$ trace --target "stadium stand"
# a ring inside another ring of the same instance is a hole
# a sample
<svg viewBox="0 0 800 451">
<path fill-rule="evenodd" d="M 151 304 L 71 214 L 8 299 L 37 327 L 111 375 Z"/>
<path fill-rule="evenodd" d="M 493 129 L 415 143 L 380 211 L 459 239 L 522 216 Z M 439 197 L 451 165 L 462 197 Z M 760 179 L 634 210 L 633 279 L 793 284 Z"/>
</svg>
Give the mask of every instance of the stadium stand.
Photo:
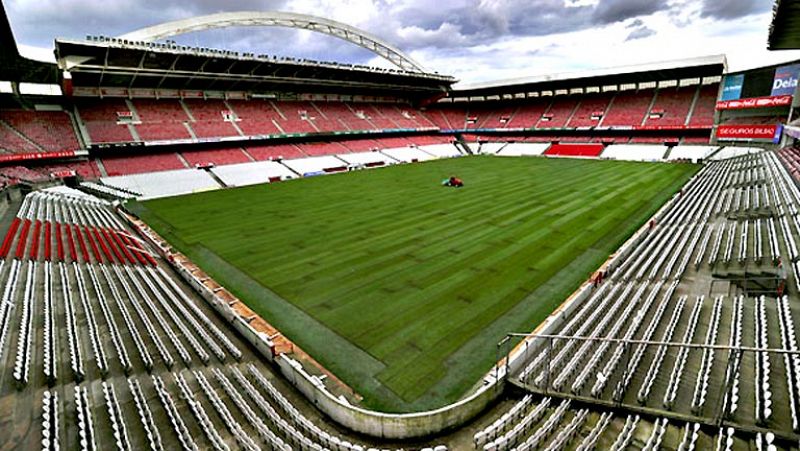
<svg viewBox="0 0 800 451">
<path fill-rule="evenodd" d="M 601 144 L 581 144 L 559 143 L 557 144 L 552 144 L 544 153 L 544 155 L 549 156 L 586 157 L 598 157 L 603 151 L 605 147 Z"/>
<path fill-rule="evenodd" d="M 284 145 L 264 146 L 257 146 L 249 145 L 245 147 L 245 151 L 257 161 L 263 161 L 280 158 L 289 159 L 302 158 L 307 156 L 295 144 L 282 144 Z"/>
<path fill-rule="evenodd" d="M 122 99 L 105 99 L 101 101 L 82 99 L 76 102 L 76 109 L 79 119 L 84 125 L 89 135 L 90 142 L 94 144 L 111 143 L 121 143 L 134 141 L 127 124 L 117 123 L 122 118 L 133 118 L 127 103 Z"/>
<path fill-rule="evenodd" d="M 544 154 L 550 145 L 549 143 L 508 143 L 493 153 L 502 156 L 538 156 Z M 483 153 L 483 146 L 485 146 L 492 146 L 488 143 L 482 145 L 481 150 Z M 491 148 L 489 150 L 491 153 Z"/>
<path fill-rule="evenodd" d="M 578 106 L 580 99 L 573 96 L 567 97 L 555 97 L 552 103 L 536 124 L 536 128 L 562 128 L 566 126 Z"/>
<path fill-rule="evenodd" d="M 74 171 L 83 178 L 90 179 L 96 179 L 102 176 L 95 160 L 86 160 L 84 161 L 70 161 L 69 163 L 61 164 L 50 164 L 41 166 L 37 168 L 40 172 L 47 174 Z"/>
<path fill-rule="evenodd" d="M 425 115 L 432 122 L 442 129 L 466 129 L 466 112 L 462 107 L 453 105 L 436 105 L 428 110 Z"/>
<path fill-rule="evenodd" d="M 549 107 L 551 102 L 549 99 L 543 100 L 530 100 L 529 103 L 520 104 L 509 120 L 504 126 L 507 128 L 514 128 L 518 127 L 523 128 L 533 128 L 537 124 Z"/>
<path fill-rule="evenodd" d="M 678 126 L 685 125 L 697 88 L 695 87 L 682 87 L 678 88 L 665 88 L 659 89 L 656 93 L 656 99 L 645 122 L 645 125 L 656 126 Z"/>
<path fill-rule="evenodd" d="M 275 135 L 283 134 L 283 131 L 277 126 L 275 121 L 280 122 L 282 119 L 280 115 L 273 107 L 271 102 L 259 100 L 228 100 L 227 103 L 238 119 L 237 125 L 246 136 Z"/>
<path fill-rule="evenodd" d="M 156 172 L 134 173 L 130 172 L 126 175 L 102 177 L 101 181 L 106 184 L 142 194 L 141 198 L 146 199 L 172 196 L 215 189 L 219 189 L 220 185 L 204 170 L 190 169 L 180 169 L 176 170 L 167 170 Z"/>
<path fill-rule="evenodd" d="M 196 137 L 201 138 L 240 136 L 239 132 L 232 124 L 233 113 L 223 101 L 219 100 L 203 100 L 192 99 L 182 101 L 194 120 L 190 124 Z M 227 114 L 230 120 L 224 119 Z"/>
<path fill-rule="evenodd" d="M 479 143 L 468 143 L 470 147 L 473 151 L 478 154 L 498 154 L 503 148 L 507 147 L 509 143 L 501 142 L 483 142 Z"/>
<path fill-rule="evenodd" d="M 319 131 L 313 124 L 312 120 L 317 117 L 319 113 L 310 102 L 283 101 L 278 103 L 273 103 L 273 105 L 281 115 L 280 127 L 287 133 L 311 133 Z"/>
<path fill-rule="evenodd" d="M 717 96 L 718 96 L 719 84 L 713 84 L 699 87 L 696 101 L 692 110 L 690 119 L 687 125 L 692 126 L 709 126 L 713 124 Z"/>
<path fill-rule="evenodd" d="M 190 119 L 179 100 L 136 99 L 131 101 L 135 111 L 135 115 L 142 123 L 135 125 L 136 132 L 143 141 L 158 141 L 187 140 L 193 138 L 186 126 Z"/>
<path fill-rule="evenodd" d="M 428 135 L 415 135 L 405 138 L 410 142 L 415 145 L 420 146 L 427 145 L 444 144 L 448 144 L 453 143 L 454 139 L 450 136 Z M 382 139 L 378 142 L 385 143 L 384 145 L 388 146 L 388 144 Z"/>
<path fill-rule="evenodd" d="M 643 123 L 648 112 L 650 106 L 654 99 L 655 91 L 651 90 L 645 90 L 641 91 L 624 91 L 617 93 L 603 118 L 602 125 L 607 127 L 622 126 L 638 126 Z"/>
<path fill-rule="evenodd" d="M 636 161 L 662 161 L 668 148 L 662 145 L 618 145 L 614 144 L 606 147 L 601 156 L 610 159 Z"/>
<path fill-rule="evenodd" d="M 434 128 L 435 126 L 416 110 L 408 105 L 400 104 L 375 104 L 374 107 L 379 113 L 388 118 L 400 128 L 407 129 L 415 129 Z"/>
<path fill-rule="evenodd" d="M 345 152 L 349 152 L 349 149 L 345 146 L 338 142 L 312 142 L 308 143 L 301 143 L 296 145 L 306 156 L 312 156 L 333 155 Z"/>
<path fill-rule="evenodd" d="M 372 123 L 368 120 L 366 114 L 363 109 L 351 109 L 351 105 L 344 102 L 315 102 L 316 107 L 321 111 L 330 119 L 338 119 L 342 125 L 338 128 L 332 128 L 332 130 L 347 130 L 358 131 L 371 130 L 375 128 Z M 357 104 L 353 104 L 352 107 L 356 107 Z"/>
<path fill-rule="evenodd" d="M 45 152 L 75 151 L 79 149 L 80 145 L 75 135 L 71 119 L 65 112 L 58 111 L 1 110 L 0 118 L 5 125 L 12 128 L 27 140 Z"/>
<path fill-rule="evenodd" d="M 395 160 L 406 163 L 427 161 L 435 158 L 434 156 L 416 147 L 399 147 L 397 148 L 384 148 L 381 152 Z"/>
<path fill-rule="evenodd" d="M 718 151 L 709 157 L 713 160 L 725 160 L 730 159 L 736 157 L 743 156 L 755 153 L 759 153 L 763 152 L 763 148 L 753 147 L 745 147 L 727 146 L 722 148 Z"/>
<path fill-rule="evenodd" d="M 40 152 L 40 148 L 35 145 L 34 143 L 27 139 L 9 125 L 2 120 L 2 116 L 0 116 L 0 150 L 4 153 L 33 153 Z"/>
<path fill-rule="evenodd" d="M 5 179 L 5 183 L 10 184 L 15 184 L 21 182 L 41 183 L 49 180 L 49 176 L 23 166 L 8 166 L 0 168 L 0 176 Z"/>
<path fill-rule="evenodd" d="M 444 158 L 457 157 L 462 155 L 458 150 L 453 144 L 436 144 L 432 145 L 424 145 L 419 147 L 419 149 L 438 158 Z"/>
<path fill-rule="evenodd" d="M 708 144 L 710 140 L 709 138 L 702 136 L 698 137 L 685 137 L 680 139 L 681 144 Z M 673 142 L 678 140 L 677 136 L 676 138 L 669 139 Z"/>
<path fill-rule="evenodd" d="M 285 160 L 282 162 L 294 172 L 303 176 L 312 176 L 332 172 L 338 172 L 347 170 L 347 163 L 340 159 L 332 155 L 326 155 L 297 159 Z"/>
<path fill-rule="evenodd" d="M 267 161 L 261 162 L 253 162 L 227 165 L 215 167 L 210 170 L 229 187 L 243 186 L 291 179 L 297 176 L 285 166 L 277 162 Z"/>
<path fill-rule="evenodd" d="M 348 165 L 358 167 L 369 167 L 382 166 L 396 163 L 395 160 L 380 152 L 374 151 L 372 152 L 364 152 L 354 153 L 338 154 L 337 157 L 347 163 Z"/>
<path fill-rule="evenodd" d="M 215 165 L 222 165 L 242 163 L 253 161 L 239 148 L 231 149 L 208 149 L 192 151 L 184 151 L 180 153 L 190 166 L 200 166 L 212 164 Z"/>
<path fill-rule="evenodd" d="M 101 157 L 100 160 L 109 176 L 143 173 L 179 169 L 183 169 L 187 166 L 181 161 L 176 153 L 164 153 L 162 154 L 149 154 Z"/>
<path fill-rule="evenodd" d="M 383 147 L 382 142 L 378 140 L 368 139 L 362 139 L 358 140 L 342 141 L 341 143 L 346 147 L 352 152 L 357 152 L 370 151 L 378 149 Z"/>
<path fill-rule="evenodd" d="M 672 147 L 667 158 L 669 160 L 687 160 L 696 161 L 704 159 L 710 155 L 720 147 L 716 146 L 708 146 L 686 145 L 680 145 Z"/>
<path fill-rule="evenodd" d="M 566 127 L 572 127 L 576 128 L 585 127 L 596 127 L 602 124 L 605 112 L 608 107 L 609 103 L 613 97 L 613 94 L 596 94 L 592 95 L 587 95 L 580 98 L 578 106 L 566 124 Z"/>
<path fill-rule="evenodd" d="M 312 74 L 331 69 L 303 59 L 296 65 L 308 85 L 268 100 L 138 99 L 136 90 L 118 89 L 117 98 L 88 98 L 105 96 L 103 85 L 77 86 L 85 94 L 58 99 L 65 111 L 0 110 L 0 150 L 3 154 L 69 151 L 88 145 L 146 142 L 120 153 L 94 147 L 74 161 L 59 157 L 54 164 L 8 162 L 0 170 L 4 182 L 48 183 L 71 171 L 100 182 L 84 182 L 81 187 L 106 199 L 154 198 L 317 175 L 329 172 L 462 155 L 455 136 L 379 134 L 379 129 L 441 128 L 482 134 L 465 136 L 474 152 L 510 156 L 548 156 L 672 162 L 707 160 L 696 175 L 586 283 L 538 329 L 573 339 L 551 339 L 545 351 L 541 339 L 526 337 L 514 357 L 495 367 L 475 387 L 485 387 L 503 377 L 512 388 L 467 426 L 476 450 L 581 449 L 794 449 L 800 429 L 800 360 L 795 334 L 796 289 L 800 289 L 798 244 L 800 191 L 790 177 L 800 181 L 800 148 L 787 147 L 774 154 L 757 147 L 707 146 L 714 119 L 719 75 L 725 70 L 673 68 L 708 85 L 583 94 L 585 86 L 525 90 L 513 87 L 464 96 L 443 80 L 422 96 L 380 84 L 377 69 L 358 82 L 363 67 L 341 66 L 346 83 L 320 82 L 321 92 L 343 92 L 342 99 L 380 99 L 386 89 L 386 102 L 318 100 Z M 401 417 L 379 413 L 381 428 L 372 445 L 356 443 L 369 437 L 332 427 L 314 408 L 337 400 L 316 397 L 335 377 L 306 374 L 300 355 L 270 349 L 281 332 L 255 329 L 264 320 L 223 294 L 227 292 L 191 262 L 170 268 L 180 254 L 160 254 L 129 225 L 128 213 L 82 191 L 38 186 L 22 197 L 0 250 L 0 283 L 5 287 L 0 306 L 0 356 L 6 356 L 11 405 L 22 399 L 40 423 L 23 438 L 44 449 L 116 447 L 120 449 L 286 449 L 378 451 Z M 759 277 L 794 284 L 788 295 L 756 295 L 752 287 L 737 285 L 743 271 L 746 284 Z M 266 138 L 262 135 L 370 130 L 370 139 L 345 140 L 353 136 Z M 177 142 L 218 138 L 241 141 L 207 150 Z M 225 51 L 197 49 L 177 55 L 213 54 L 209 67 L 230 57 Z M 731 124 L 783 122 L 782 117 L 724 119 Z M 534 131 L 483 132 L 481 128 L 535 128 L 548 135 L 520 136 Z M 744 345 L 763 349 L 741 355 L 712 347 Z M 311 395 L 308 403 L 287 385 L 299 381 Z M 708 280 L 723 280 L 724 289 L 709 297 Z M 164 97 L 218 95 L 188 89 Z M 242 338 L 254 336 L 268 349 L 254 349 Z M 347 84 L 369 82 L 369 96 Z M 391 71 L 387 77 L 422 77 L 407 71 Z M 403 449 L 423 447 L 422 440 L 403 443 Z M 625 74 L 608 74 L 619 89 Z M 643 344 L 651 340 L 678 344 L 668 347 Z M 119 44 L 121 55 L 140 44 Z M 292 65 L 258 57 L 264 65 Z M 445 446 L 427 446 L 421 451 L 447 451 Z M 253 94 L 236 90 L 231 97 L 243 99 Z M 198 288 L 212 300 L 205 303 L 192 288 Z M 276 367 L 291 373 L 286 379 L 274 373 Z M 195 283 L 190 289 L 173 270 Z M 598 197 L 615 195 L 599 186 Z M 159 48 L 146 46 L 154 61 Z M 457 438 L 456 450 L 470 441 Z M 603 166 L 641 166 L 583 162 Z M 703 128 L 684 133 L 682 127 Z"/>
<path fill-rule="evenodd" d="M 139 124 L 135 126 L 137 133 L 143 141 L 169 141 L 188 140 L 192 139 L 191 134 L 187 128 L 186 122 L 152 122 Z"/>
</svg>

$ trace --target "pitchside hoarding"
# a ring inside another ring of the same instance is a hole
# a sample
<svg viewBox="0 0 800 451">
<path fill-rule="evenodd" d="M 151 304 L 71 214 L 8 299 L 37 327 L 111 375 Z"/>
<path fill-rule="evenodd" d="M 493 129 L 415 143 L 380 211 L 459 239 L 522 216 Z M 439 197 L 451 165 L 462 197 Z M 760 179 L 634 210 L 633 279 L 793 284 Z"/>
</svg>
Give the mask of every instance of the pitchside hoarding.
<svg viewBox="0 0 800 451">
<path fill-rule="evenodd" d="M 739 99 L 741 95 L 742 88 L 744 81 L 744 74 L 739 74 L 737 75 L 729 75 L 725 77 L 723 84 L 722 94 L 720 100 L 724 101 L 731 100 Z"/>
<path fill-rule="evenodd" d="M 798 82 L 798 77 L 800 74 L 800 64 L 795 64 L 791 65 L 778 67 L 775 72 L 771 94 L 771 96 L 794 95 Z"/>
</svg>

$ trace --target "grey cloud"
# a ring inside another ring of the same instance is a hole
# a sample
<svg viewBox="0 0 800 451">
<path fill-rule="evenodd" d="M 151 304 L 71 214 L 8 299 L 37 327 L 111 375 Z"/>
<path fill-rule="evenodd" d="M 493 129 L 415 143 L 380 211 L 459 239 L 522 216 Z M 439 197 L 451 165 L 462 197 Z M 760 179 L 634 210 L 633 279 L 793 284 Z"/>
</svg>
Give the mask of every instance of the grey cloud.
<svg viewBox="0 0 800 451">
<path fill-rule="evenodd" d="M 630 41 L 638 39 L 642 39 L 656 34 L 656 31 L 646 26 L 642 26 L 633 30 L 626 38 L 625 41 Z"/>
<path fill-rule="evenodd" d="M 229 11 L 244 10 L 267 10 L 282 9 L 288 0 L 229 0 L 223 3 L 212 0 L 177 1 L 173 0 L 116 0 L 112 2 L 95 0 L 42 0 L 37 2 L 19 1 L 4 1 L 9 18 L 18 41 L 33 46 L 51 47 L 55 37 L 66 37 L 79 38 L 89 34 L 119 35 L 143 27 L 166 21 L 219 12 L 224 9 Z"/>
<path fill-rule="evenodd" d="M 650 15 L 656 12 L 669 9 L 667 2 L 663 0 L 602 0 L 597 6 L 592 16 L 592 22 L 599 25 L 620 22 L 630 18 Z"/>
<path fill-rule="evenodd" d="M 630 29 L 633 28 L 637 28 L 643 26 L 644 24 L 643 20 L 639 18 L 637 18 L 627 25 L 626 24 L 626 28 Z"/>
<path fill-rule="evenodd" d="M 713 18 L 727 20 L 734 19 L 758 13 L 769 11 L 773 2 L 770 0 L 703 0 L 700 16 L 706 18 Z"/>
</svg>

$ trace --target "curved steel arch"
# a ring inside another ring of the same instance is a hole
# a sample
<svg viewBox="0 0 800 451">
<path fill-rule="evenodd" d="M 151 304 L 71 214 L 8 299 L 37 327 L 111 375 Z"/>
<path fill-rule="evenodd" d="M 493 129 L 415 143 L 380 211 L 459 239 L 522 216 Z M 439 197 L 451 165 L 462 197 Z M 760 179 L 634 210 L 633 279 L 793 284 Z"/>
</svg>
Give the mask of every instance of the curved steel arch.
<svg viewBox="0 0 800 451">
<path fill-rule="evenodd" d="M 271 11 L 260 12 L 256 11 L 244 11 L 240 12 L 226 12 L 167 22 L 133 31 L 117 37 L 135 41 L 153 41 L 191 32 L 235 26 L 275 26 L 309 30 L 322 33 L 339 38 L 364 48 L 387 60 L 402 69 L 417 72 L 427 72 L 421 65 L 404 52 L 379 38 L 364 31 L 343 23 L 310 15 L 294 13 Z"/>
</svg>

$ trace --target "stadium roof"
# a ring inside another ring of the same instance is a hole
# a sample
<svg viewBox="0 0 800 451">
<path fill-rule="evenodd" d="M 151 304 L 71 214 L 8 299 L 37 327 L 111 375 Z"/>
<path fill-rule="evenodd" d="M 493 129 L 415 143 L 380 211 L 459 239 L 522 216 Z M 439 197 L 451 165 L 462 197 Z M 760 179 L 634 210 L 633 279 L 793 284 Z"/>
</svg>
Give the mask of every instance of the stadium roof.
<svg viewBox="0 0 800 451">
<path fill-rule="evenodd" d="M 56 83 L 58 79 L 58 71 L 55 65 L 32 60 L 22 57 L 19 53 L 2 1 L 0 1 L 0 44 L 0 80 L 4 81 L 23 82 L 50 83 Z"/>
<path fill-rule="evenodd" d="M 305 14 L 277 11 L 238 11 L 219 13 L 162 23 L 128 33 L 118 37 L 122 39 L 150 42 L 168 37 L 204 30 L 237 26 L 271 26 L 286 27 L 304 30 L 310 30 L 332 36 L 362 47 L 383 58 L 402 69 L 422 73 L 427 71 L 409 55 L 378 37 L 362 30 L 344 23 L 325 18 Z"/>
<path fill-rule="evenodd" d="M 768 42 L 768 50 L 775 50 L 800 49 L 800 0 L 776 0 L 773 10 L 773 19 L 770 26 Z"/>
<path fill-rule="evenodd" d="M 600 86 L 650 82 L 719 76 L 727 71 L 727 61 L 724 55 L 709 56 L 662 62 L 591 70 L 571 73 L 541 75 L 535 76 L 479 83 L 459 83 L 453 86 L 452 97 L 489 96 L 533 92 L 593 86 Z"/>
<path fill-rule="evenodd" d="M 61 69 L 69 72 L 75 87 L 96 87 L 265 92 L 333 93 L 352 94 L 356 89 L 359 94 L 416 96 L 421 98 L 444 93 L 456 80 L 449 76 L 390 69 L 379 69 L 355 65 L 312 61 L 201 48 L 190 48 L 173 44 L 152 43 L 111 38 L 93 38 L 89 40 L 57 39 L 55 44 L 58 63 Z"/>
</svg>

